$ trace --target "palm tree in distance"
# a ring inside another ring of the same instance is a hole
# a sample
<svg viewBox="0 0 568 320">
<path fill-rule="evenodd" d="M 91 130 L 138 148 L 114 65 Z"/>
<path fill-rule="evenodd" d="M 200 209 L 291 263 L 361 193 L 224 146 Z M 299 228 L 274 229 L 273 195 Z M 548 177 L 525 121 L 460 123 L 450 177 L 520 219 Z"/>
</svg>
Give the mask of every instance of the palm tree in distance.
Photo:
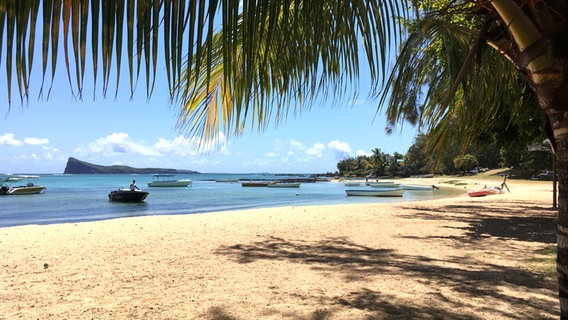
<svg viewBox="0 0 568 320">
<path fill-rule="evenodd" d="M 394 95 L 383 95 L 383 101 L 390 101 L 387 113 L 392 124 L 407 118 L 435 129 L 435 141 L 443 141 L 453 120 L 471 117 L 478 126 L 495 114 L 493 107 L 525 97 L 525 91 L 535 96 L 550 128 L 549 136 L 558 160 L 559 199 L 557 264 L 561 318 L 568 319 L 568 70 L 568 3 L 563 0 L 526 1 L 522 0 L 404 1 L 391 0 L 317 1 L 284 0 L 256 1 L 103 1 L 73 0 L 25 1 L 0 1 L 0 30 L 6 41 L 0 45 L 7 76 L 8 104 L 11 100 L 13 73 L 20 96 L 28 98 L 36 39 L 41 37 L 42 67 L 44 78 L 51 72 L 52 79 L 58 65 L 59 33 L 63 29 L 63 47 L 68 77 L 78 95 L 82 95 L 88 44 L 95 78 L 101 70 L 103 94 L 108 90 L 112 70 L 117 70 L 113 77 L 120 78 L 122 55 L 126 56 L 131 87 L 142 71 L 149 95 L 153 89 L 157 62 L 162 47 L 172 102 L 180 106 L 179 129 L 210 137 L 221 130 L 238 136 L 248 123 L 261 130 L 272 120 L 278 121 L 290 113 L 304 111 L 318 97 L 339 97 L 358 75 L 360 42 L 369 67 L 374 89 L 381 88 Z M 401 19 L 411 17 L 410 32 L 394 73 L 385 87 L 379 86 L 385 78 L 391 50 L 402 33 Z M 410 92 L 409 97 L 421 97 L 399 104 L 393 99 L 401 88 Z M 433 43 L 455 59 L 439 59 L 443 56 L 436 51 L 425 56 Z M 411 57 L 430 59 L 430 70 L 412 63 Z M 443 41 L 448 36 L 462 35 L 440 46 L 430 40 Z M 521 114 L 526 104 L 518 103 L 516 109 Z M 43 27 L 40 35 L 35 29 L 38 20 Z M 492 69 L 478 68 L 488 63 Z M 470 126 L 469 132 L 477 132 L 475 126 Z M 443 47 L 461 42 L 461 46 Z"/>
</svg>

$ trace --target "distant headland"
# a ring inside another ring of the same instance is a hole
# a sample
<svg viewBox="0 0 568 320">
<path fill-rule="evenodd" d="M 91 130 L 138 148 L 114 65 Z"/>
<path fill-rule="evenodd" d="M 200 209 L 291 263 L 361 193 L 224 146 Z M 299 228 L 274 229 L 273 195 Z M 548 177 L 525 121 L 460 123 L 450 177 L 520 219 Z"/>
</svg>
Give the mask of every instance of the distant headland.
<svg viewBox="0 0 568 320">
<path fill-rule="evenodd" d="M 171 174 L 194 173 L 198 173 L 200 172 L 189 170 L 184 170 L 161 168 L 135 168 L 127 166 L 119 165 L 106 166 L 98 165 L 79 160 L 73 157 L 69 157 L 64 173 L 65 174 Z"/>
</svg>

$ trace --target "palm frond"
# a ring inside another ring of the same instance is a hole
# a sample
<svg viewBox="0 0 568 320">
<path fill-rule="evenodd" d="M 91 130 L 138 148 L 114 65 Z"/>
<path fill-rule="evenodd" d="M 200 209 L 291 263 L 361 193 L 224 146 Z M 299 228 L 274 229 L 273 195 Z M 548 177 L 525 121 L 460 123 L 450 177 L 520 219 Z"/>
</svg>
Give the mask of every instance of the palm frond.
<svg viewBox="0 0 568 320">
<path fill-rule="evenodd" d="M 374 88 L 385 74 L 393 42 L 403 33 L 397 19 L 406 14 L 406 5 L 394 0 L 386 1 L 359 0 L 355 1 L 251 0 L 240 1 L 196 0 L 119 0 L 110 2 L 99 0 L 42 0 L 43 17 L 39 25 L 42 29 L 42 80 L 39 94 L 43 91 L 45 77 L 51 72 L 51 86 L 54 82 L 59 60 L 60 39 L 63 43 L 65 69 L 71 90 L 82 96 L 85 74 L 93 74 L 95 96 L 99 71 L 102 76 L 102 95 L 106 96 L 112 77 L 117 81 L 116 93 L 119 89 L 123 49 L 127 55 L 130 90 L 134 93 L 139 78 L 145 78 L 147 96 L 152 94 L 158 72 L 159 48 L 163 47 L 165 71 L 163 76 L 168 84 L 172 101 L 193 101 L 210 105 L 214 100 L 224 111 L 220 114 L 210 111 L 200 112 L 193 126 L 180 125 L 184 128 L 210 128 L 221 123 L 233 133 L 239 134 L 248 122 L 261 131 L 272 121 L 277 123 L 286 117 L 307 108 L 319 99 L 337 99 L 346 93 L 359 74 L 359 51 L 363 50 L 372 76 Z M 14 72 L 21 97 L 27 96 L 33 62 L 33 49 L 39 1 L 23 1 L 7 0 L 0 2 L 0 31 L 5 34 L 0 43 L 0 55 L 6 56 L 2 64 L 6 68 L 8 100 L 10 106 Z M 209 99 L 199 102 L 194 99 L 178 99 L 188 91 L 197 89 L 204 91 L 194 96 Z M 89 36 L 91 45 L 92 72 L 85 72 Z M 221 121 L 206 120 L 210 117 L 222 115 Z M 192 112 L 200 108 L 187 107 L 185 112 Z M 213 99 L 209 96 L 213 92 L 219 94 Z"/>
</svg>

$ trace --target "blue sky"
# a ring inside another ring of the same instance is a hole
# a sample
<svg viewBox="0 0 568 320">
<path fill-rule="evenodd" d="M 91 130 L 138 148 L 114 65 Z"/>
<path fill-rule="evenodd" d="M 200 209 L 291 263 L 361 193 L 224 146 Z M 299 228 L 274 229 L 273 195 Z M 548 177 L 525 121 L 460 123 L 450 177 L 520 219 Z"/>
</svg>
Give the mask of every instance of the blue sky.
<svg viewBox="0 0 568 320">
<path fill-rule="evenodd" d="M 192 137 L 185 137 L 175 130 L 176 113 L 168 104 L 165 96 L 154 95 L 151 100 L 131 101 L 127 98 L 115 100 L 85 98 L 83 102 L 73 100 L 65 80 L 57 88 L 58 93 L 47 101 L 38 101 L 31 99 L 25 106 L 13 105 L 8 112 L 5 106 L 0 131 L 0 169 L 5 173 L 62 173 L 69 157 L 75 157 L 81 160 L 103 165 L 121 164 L 136 167 L 158 167 L 195 170 L 201 172 L 247 173 L 252 172 L 297 173 L 311 173 L 334 172 L 338 161 L 346 157 L 370 153 L 373 148 L 379 148 L 384 152 L 392 153 L 396 152 L 405 153 L 414 140 L 415 132 L 408 124 L 402 132 L 398 131 L 390 135 L 384 133 L 385 120 L 381 116 L 374 120 L 375 106 L 373 102 L 359 102 L 353 107 L 317 106 L 295 118 L 289 118 L 277 126 L 271 126 L 261 133 L 248 129 L 243 136 L 237 138 L 221 135 L 215 150 L 199 150 L 192 141 Z"/>
<path fill-rule="evenodd" d="M 336 172 L 338 161 L 350 156 L 370 154 L 372 149 L 378 148 L 387 153 L 406 153 L 414 140 L 417 130 L 406 124 L 389 136 L 385 132 L 386 119 L 380 113 L 376 118 L 377 102 L 363 99 L 344 106 L 337 106 L 330 103 L 318 105 L 294 117 L 288 117 L 277 126 L 271 125 L 264 133 L 249 129 L 240 137 L 227 136 L 221 132 L 214 148 L 207 150 L 199 149 L 195 142 L 200 138 L 185 136 L 175 129 L 177 113 L 168 103 L 165 86 L 159 86 L 166 81 L 158 76 L 156 89 L 150 100 L 146 100 L 145 85 L 140 83 L 134 98 L 130 99 L 126 69 L 122 74 L 119 95 L 115 100 L 114 91 L 106 99 L 102 97 L 100 79 L 94 99 L 92 79 L 87 76 L 83 101 L 74 100 L 67 78 L 63 57 L 59 59 L 57 72 L 50 97 L 37 98 L 41 82 L 41 56 L 36 50 L 29 101 L 20 103 L 15 80 L 13 76 L 12 105 L 8 109 L 6 95 L 6 76 L 0 76 L 0 109 L 3 116 L 0 120 L 0 173 L 63 173 L 68 157 L 103 165 L 125 165 L 142 168 L 155 167 L 193 170 L 204 173 L 315 173 Z M 362 69 L 360 84 L 369 84 L 368 74 Z M 368 92 L 361 90 L 359 97 L 366 97 Z M 115 78 L 109 83 L 112 89 L 115 85 Z M 49 87 L 50 81 L 48 76 L 45 87 Z M 4 72 L 4 62 L 0 66 Z"/>
<path fill-rule="evenodd" d="M 128 85 L 121 87 L 119 97 L 115 99 L 113 94 L 105 100 L 100 93 L 93 100 L 92 85 L 88 86 L 83 102 L 73 98 L 66 76 L 58 75 L 49 99 L 37 99 L 41 77 L 35 78 L 29 103 L 20 104 L 18 96 L 8 111 L 5 94 L 6 78 L 0 77 L 2 115 L 0 130 L 0 170 L 4 173 L 63 173 L 68 157 L 103 165 L 121 164 L 136 167 L 158 167 L 195 170 L 204 173 L 255 173 L 260 172 L 283 173 L 313 173 L 334 172 L 338 161 L 347 157 L 370 153 L 374 147 L 388 153 L 405 153 L 413 142 L 417 131 L 408 124 L 391 135 L 385 134 L 385 118 L 381 115 L 375 118 L 377 102 L 368 100 L 358 100 L 351 106 L 319 105 L 294 117 L 290 117 L 276 126 L 272 125 L 263 133 L 248 128 L 244 135 L 237 138 L 220 134 L 216 147 L 209 150 L 198 149 L 194 142 L 197 137 L 188 137 L 175 130 L 177 113 L 169 104 L 164 90 L 159 87 L 150 100 L 146 101 L 144 89 L 139 89 L 134 99 L 130 101 Z"/>
</svg>

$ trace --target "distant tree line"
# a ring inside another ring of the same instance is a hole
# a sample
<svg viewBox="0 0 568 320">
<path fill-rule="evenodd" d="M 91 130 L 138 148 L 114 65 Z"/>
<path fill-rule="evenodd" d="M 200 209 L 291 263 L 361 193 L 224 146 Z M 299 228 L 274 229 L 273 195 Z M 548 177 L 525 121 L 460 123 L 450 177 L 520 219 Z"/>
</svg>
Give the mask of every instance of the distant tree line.
<svg viewBox="0 0 568 320">
<path fill-rule="evenodd" d="M 500 143 L 496 140 L 486 141 L 480 141 L 465 150 L 461 150 L 459 143 L 453 143 L 442 152 L 434 153 L 429 153 L 427 136 L 419 133 L 405 154 L 395 153 L 391 155 L 382 151 L 378 148 L 373 149 L 371 155 L 361 155 L 344 159 L 338 162 L 337 167 L 339 176 L 350 177 L 402 177 L 425 174 L 466 174 L 477 168 L 509 168 L 512 176 L 520 178 L 528 178 L 540 172 L 552 169 L 552 156 L 549 146 L 545 143 L 543 138 L 533 142 L 529 139 L 525 140 L 519 139 L 512 139 L 506 143 Z"/>
</svg>

